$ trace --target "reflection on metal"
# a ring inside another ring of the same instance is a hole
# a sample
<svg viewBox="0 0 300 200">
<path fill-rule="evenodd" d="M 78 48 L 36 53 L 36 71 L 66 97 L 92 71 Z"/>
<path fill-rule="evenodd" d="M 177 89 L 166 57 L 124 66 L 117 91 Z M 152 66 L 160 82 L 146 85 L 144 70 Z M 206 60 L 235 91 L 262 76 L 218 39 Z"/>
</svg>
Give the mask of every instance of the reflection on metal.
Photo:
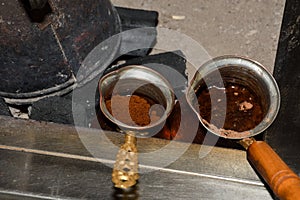
<svg viewBox="0 0 300 200">
<path fill-rule="evenodd" d="M 212 179 L 217 180 L 230 181 L 228 182 L 238 183 L 257 186 L 265 186 L 262 182 L 254 180 L 238 178 L 231 177 L 227 177 L 223 175 L 214 175 L 206 173 L 202 173 L 187 171 L 180 170 L 167 168 L 157 167 L 153 166 L 143 165 L 140 164 L 139 167 L 142 168 L 155 170 L 163 172 L 178 174 L 193 176 Z M 64 153 L 54 152 L 47 151 L 34 149 L 30 149 L 26 148 L 9 146 L 5 145 L 0 145 L 0 149 L 3 149 L 7 150 L 20 152 L 31 153 L 41 155 L 45 155 L 58 157 L 65 158 L 81 160 L 86 161 L 102 163 L 108 164 L 112 164 L 116 161 L 91 157 L 77 155 Z"/>
<path fill-rule="evenodd" d="M 26 200 L 33 199 L 50 200 L 57 200 L 58 198 L 57 196 L 55 197 L 48 196 L 40 194 L 31 193 L 27 192 L 22 192 L 6 190 L 1 190 L 0 188 L 0 195 L 1 199 L 3 197 L 6 199 L 19 199 Z M 61 197 L 63 198 L 59 198 L 59 199 L 66 200 L 78 200 L 74 198 Z"/>
<path fill-rule="evenodd" d="M 245 138 L 241 140 L 240 140 L 237 142 L 241 145 L 247 150 L 250 145 L 257 140 L 254 139 L 256 138 L 251 137 L 249 138 Z"/>
</svg>

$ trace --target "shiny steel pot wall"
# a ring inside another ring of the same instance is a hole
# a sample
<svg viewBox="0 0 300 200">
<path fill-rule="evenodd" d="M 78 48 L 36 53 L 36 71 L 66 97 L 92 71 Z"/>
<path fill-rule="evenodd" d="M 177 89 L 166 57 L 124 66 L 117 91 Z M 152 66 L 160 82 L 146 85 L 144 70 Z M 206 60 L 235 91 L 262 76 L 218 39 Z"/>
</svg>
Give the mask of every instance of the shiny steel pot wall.
<svg viewBox="0 0 300 200">
<path fill-rule="evenodd" d="M 109 73 L 102 77 L 99 82 L 100 102 L 100 108 L 103 113 L 110 121 L 119 126 L 124 131 L 132 130 L 137 132 L 137 136 L 142 137 L 149 137 L 156 134 L 159 130 L 163 127 L 164 123 L 171 112 L 173 108 L 175 99 L 174 94 L 168 81 L 155 71 L 146 67 L 138 65 L 130 65 L 132 66 L 127 66 Z M 117 119 L 109 112 L 107 107 L 105 101 L 109 99 L 114 95 L 129 96 L 135 94 L 154 100 L 153 101 L 163 107 L 164 111 L 162 115 L 159 120 L 149 124 L 145 126 L 133 125 L 129 125 L 122 122 Z"/>
<path fill-rule="evenodd" d="M 251 130 L 249 130 L 250 134 L 246 136 L 237 137 L 236 135 L 232 137 L 233 140 L 256 135 L 262 132 L 269 127 L 274 120 L 278 112 L 280 105 L 280 93 L 276 82 L 271 74 L 260 64 L 255 61 L 245 58 L 234 56 L 223 56 L 215 58 L 201 66 L 195 74 L 186 93 L 187 100 L 197 115 L 201 123 L 205 127 L 211 132 L 221 137 L 224 137 L 215 131 L 207 127 L 203 121 L 202 117 L 200 116 L 197 97 L 195 94 L 203 84 L 224 87 L 224 83 L 230 83 L 243 85 L 251 89 L 260 100 L 263 110 L 263 120 L 256 127 Z"/>
</svg>

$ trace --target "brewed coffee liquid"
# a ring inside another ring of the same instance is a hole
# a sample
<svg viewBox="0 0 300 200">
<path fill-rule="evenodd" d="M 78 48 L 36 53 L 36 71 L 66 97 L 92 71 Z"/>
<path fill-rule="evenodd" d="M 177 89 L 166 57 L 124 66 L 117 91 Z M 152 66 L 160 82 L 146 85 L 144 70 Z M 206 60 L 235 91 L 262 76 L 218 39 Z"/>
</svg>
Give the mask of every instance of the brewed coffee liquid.
<svg viewBox="0 0 300 200">
<path fill-rule="evenodd" d="M 261 122 L 264 116 L 261 103 L 259 98 L 248 88 L 242 85 L 230 83 L 227 83 L 224 88 L 221 88 L 213 86 L 209 88 L 206 86 L 200 87 L 197 93 L 198 100 L 200 112 L 201 117 L 219 128 L 241 132 L 253 129 L 255 127 Z"/>
</svg>

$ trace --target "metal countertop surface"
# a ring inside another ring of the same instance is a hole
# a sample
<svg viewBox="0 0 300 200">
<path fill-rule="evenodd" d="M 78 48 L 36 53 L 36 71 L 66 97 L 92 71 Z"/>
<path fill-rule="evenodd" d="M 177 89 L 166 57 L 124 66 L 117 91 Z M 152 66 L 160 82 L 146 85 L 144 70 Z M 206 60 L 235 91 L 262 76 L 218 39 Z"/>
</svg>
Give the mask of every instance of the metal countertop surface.
<svg viewBox="0 0 300 200">
<path fill-rule="evenodd" d="M 7 199 L 115 199 L 234 199 L 272 199 L 271 194 L 258 177 L 246 159 L 246 155 L 244 151 L 214 147 L 207 156 L 199 159 L 199 151 L 202 146 L 197 144 L 192 144 L 184 154 L 174 162 L 165 167 L 149 166 L 141 166 L 140 168 L 150 168 L 155 170 L 142 174 L 138 184 L 132 191 L 126 192 L 115 189 L 111 181 L 112 168 L 108 167 L 115 161 L 92 157 L 80 140 L 81 137 L 102 134 L 97 129 L 75 128 L 71 126 L 27 120 L 21 120 L 0 116 L 0 199 Z M 154 150 L 168 144 L 167 140 L 151 138 L 138 140 L 138 148 L 140 152 Z M 124 138 L 122 134 L 109 132 L 109 139 L 117 145 L 122 143 Z M 176 146 L 169 152 L 171 157 L 176 151 Z M 106 148 L 109 152 L 113 145 L 108 145 Z M 80 139 L 78 135 L 78 129 L 81 133 Z M 98 145 L 107 145 L 104 143 Z"/>
</svg>

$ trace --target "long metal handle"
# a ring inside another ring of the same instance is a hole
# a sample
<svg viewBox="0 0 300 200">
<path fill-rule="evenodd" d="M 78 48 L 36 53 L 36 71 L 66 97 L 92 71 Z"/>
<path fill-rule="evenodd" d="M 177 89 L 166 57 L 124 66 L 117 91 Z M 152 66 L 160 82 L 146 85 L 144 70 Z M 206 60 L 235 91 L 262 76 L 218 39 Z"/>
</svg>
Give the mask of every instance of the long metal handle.
<svg viewBox="0 0 300 200">
<path fill-rule="evenodd" d="M 117 155 L 116 160 L 112 174 L 112 181 L 115 185 L 115 187 L 125 189 L 134 186 L 139 178 L 138 169 L 138 156 L 136 144 L 137 140 L 135 136 L 134 132 L 128 132 L 125 136 L 125 142 L 121 147 Z"/>
</svg>

